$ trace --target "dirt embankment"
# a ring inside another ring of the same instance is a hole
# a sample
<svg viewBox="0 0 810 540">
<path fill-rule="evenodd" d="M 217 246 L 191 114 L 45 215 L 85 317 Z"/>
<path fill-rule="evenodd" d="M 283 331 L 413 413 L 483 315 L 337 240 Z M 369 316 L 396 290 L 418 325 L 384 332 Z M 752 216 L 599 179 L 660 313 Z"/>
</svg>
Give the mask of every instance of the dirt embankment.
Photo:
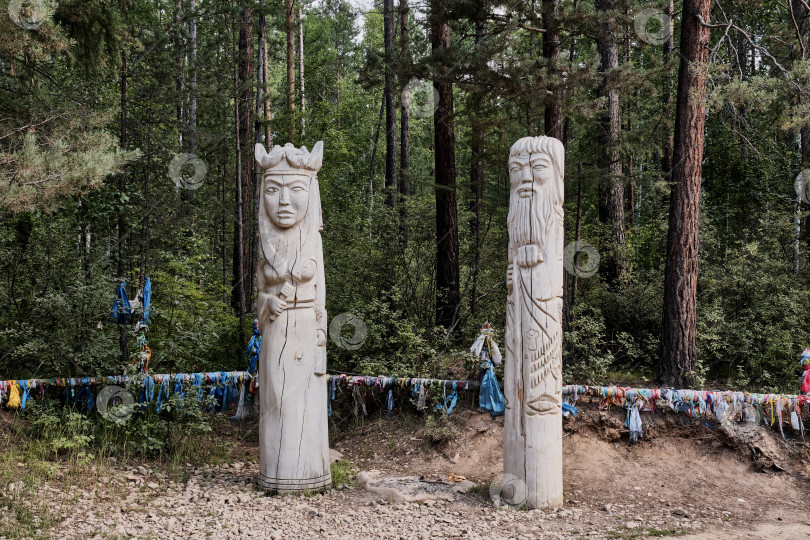
<svg viewBox="0 0 810 540">
<path fill-rule="evenodd" d="M 810 466 L 806 444 L 800 440 L 784 441 L 778 431 L 750 424 L 722 426 L 668 412 L 642 413 L 644 436 L 639 444 L 629 445 L 624 410 L 597 411 L 595 405 L 581 407 L 578 417 L 564 419 L 564 485 L 567 510 L 588 509 L 590 526 L 598 529 L 646 527 L 668 534 L 686 534 L 697 528 L 710 538 L 716 532 L 727 538 L 795 537 L 799 533 L 810 536 L 804 495 L 810 486 Z M 461 410 L 451 416 L 448 423 L 426 428 L 421 423 L 404 419 L 381 419 L 365 423 L 362 429 L 346 432 L 337 438 L 335 446 L 362 469 L 379 469 L 395 474 L 420 474 L 428 478 L 442 478 L 453 472 L 479 483 L 485 492 L 502 470 L 503 417 L 495 419 L 471 410 Z M 785 435 L 794 436 L 788 427 Z"/>
</svg>

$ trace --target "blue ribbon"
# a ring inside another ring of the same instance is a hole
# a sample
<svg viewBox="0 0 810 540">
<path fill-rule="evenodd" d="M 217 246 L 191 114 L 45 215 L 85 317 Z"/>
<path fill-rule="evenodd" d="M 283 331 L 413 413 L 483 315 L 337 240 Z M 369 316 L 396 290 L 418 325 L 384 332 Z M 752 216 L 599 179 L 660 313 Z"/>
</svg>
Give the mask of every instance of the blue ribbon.
<svg viewBox="0 0 810 540">
<path fill-rule="evenodd" d="M 159 412 L 162 410 L 164 402 L 164 395 L 167 402 L 169 398 L 169 392 L 168 379 L 163 379 L 159 388 L 156 403 L 156 411 Z"/>
<path fill-rule="evenodd" d="M 153 400 L 155 388 L 154 381 L 151 376 L 146 376 L 143 381 L 142 391 L 139 398 L 139 402 L 142 406 L 142 408 L 146 408 L 151 402 Z"/>
</svg>

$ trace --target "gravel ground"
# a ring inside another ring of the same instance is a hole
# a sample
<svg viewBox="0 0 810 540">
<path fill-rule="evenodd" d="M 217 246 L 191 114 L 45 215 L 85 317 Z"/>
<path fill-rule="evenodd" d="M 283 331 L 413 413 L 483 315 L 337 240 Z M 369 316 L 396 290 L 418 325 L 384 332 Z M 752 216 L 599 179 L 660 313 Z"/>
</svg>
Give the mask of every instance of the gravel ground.
<svg viewBox="0 0 810 540">
<path fill-rule="evenodd" d="M 356 484 L 312 496 L 268 496 L 256 489 L 258 449 L 254 443 L 243 443 L 229 458 L 237 463 L 197 468 L 190 465 L 171 469 L 146 464 L 120 464 L 113 460 L 74 467 L 50 465 L 54 477 L 37 485 L 33 492 L 21 480 L 0 487 L 0 496 L 22 503 L 23 513 L 34 517 L 27 522 L 56 524 L 36 531 L 37 537 L 68 538 L 359 538 L 380 539 L 486 538 L 487 539 L 571 538 L 640 539 L 675 535 L 690 539 L 810 538 L 806 505 L 799 494 L 807 491 L 808 468 L 798 452 L 806 448 L 797 443 L 789 445 L 766 430 L 792 471 L 777 472 L 753 466 L 751 459 L 738 449 L 731 448 L 700 422 L 672 415 L 645 415 L 645 441 L 632 447 L 622 440 L 622 411 L 582 411 L 563 436 L 565 508 L 554 512 L 498 509 L 488 495 L 490 484 L 502 469 L 502 421 L 465 410 L 453 416 L 454 436 L 442 445 L 430 442 L 430 433 L 419 423 L 379 418 L 344 432 L 333 442 L 346 459 L 371 475 L 358 475 L 359 482 L 384 488 L 373 493 Z M 406 492 L 408 500 L 420 494 L 442 493 L 452 500 L 389 503 L 378 496 L 393 486 Z M 467 493 L 458 493 L 443 484 L 451 473 L 465 476 L 475 484 Z M 20 518 L 20 505 L 7 517 L 7 528 L 14 529 L 15 515 Z M 28 465 L 15 463 L 22 476 Z"/>
<path fill-rule="evenodd" d="M 257 472 L 254 464 L 236 464 L 228 467 L 188 470 L 188 481 L 173 481 L 162 471 L 145 469 L 109 470 L 96 477 L 96 487 L 70 493 L 51 488 L 41 493 L 50 506 L 65 508 L 60 502 L 70 501 L 70 514 L 56 527 L 43 533 L 53 537 L 70 538 L 332 538 L 402 538 L 407 539 L 462 538 L 508 539 L 517 538 L 641 538 L 706 532 L 705 538 L 717 537 L 718 531 L 726 538 L 756 538 L 741 528 L 734 534 L 735 517 L 731 511 L 720 511 L 687 505 L 676 507 L 661 501 L 653 505 L 603 503 L 600 507 L 582 501 L 568 500 L 565 509 L 557 512 L 496 509 L 487 495 L 488 485 L 469 494 L 456 493 L 454 502 L 429 501 L 425 504 L 408 503 L 391 504 L 356 486 L 311 496 L 268 497 L 253 487 Z M 702 533 L 691 538 L 703 538 Z"/>
</svg>

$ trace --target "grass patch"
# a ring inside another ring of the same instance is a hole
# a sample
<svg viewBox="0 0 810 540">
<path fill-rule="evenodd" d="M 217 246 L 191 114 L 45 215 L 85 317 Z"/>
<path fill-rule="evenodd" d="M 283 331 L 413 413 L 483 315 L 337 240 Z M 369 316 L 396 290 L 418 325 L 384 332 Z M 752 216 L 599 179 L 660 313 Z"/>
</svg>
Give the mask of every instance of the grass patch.
<svg viewBox="0 0 810 540">
<path fill-rule="evenodd" d="M 332 487 L 337 489 L 344 486 L 354 485 L 357 471 L 349 460 L 340 459 L 331 464 Z"/>
<path fill-rule="evenodd" d="M 440 445 L 455 439 L 459 434 L 459 430 L 453 423 L 451 418 L 447 415 L 442 413 L 438 414 L 431 414 L 426 416 L 422 432 L 422 436 L 429 439 L 435 445 Z"/>
<path fill-rule="evenodd" d="M 674 536 L 680 536 L 686 533 L 682 530 L 678 529 L 664 529 L 648 528 L 646 534 L 649 536 L 659 537 Z"/>
<path fill-rule="evenodd" d="M 656 537 L 679 536 L 684 534 L 683 530 L 675 529 L 637 528 L 620 527 L 606 532 L 606 538 L 610 539 L 633 540 L 643 536 L 646 537 Z"/>
</svg>

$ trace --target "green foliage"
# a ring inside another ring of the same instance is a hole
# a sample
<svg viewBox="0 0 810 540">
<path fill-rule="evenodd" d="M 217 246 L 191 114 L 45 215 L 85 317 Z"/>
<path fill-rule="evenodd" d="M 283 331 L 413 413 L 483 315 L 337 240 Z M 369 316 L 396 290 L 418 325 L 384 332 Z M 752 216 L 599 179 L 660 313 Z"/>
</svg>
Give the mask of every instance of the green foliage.
<svg viewBox="0 0 810 540">
<path fill-rule="evenodd" d="M 144 459 L 157 459 L 172 463 L 207 463 L 221 459 L 229 451 L 222 443 L 201 445 L 199 440 L 208 439 L 213 424 L 221 420 L 203 410 L 212 404 L 212 398 L 206 396 L 202 403 L 197 402 L 193 389 L 189 388 L 184 397 L 174 393 L 165 404 L 162 412 L 156 413 L 154 405 L 144 409 L 137 404 L 132 408 L 130 416 L 121 415 L 122 420 L 108 419 L 96 412 L 85 412 L 73 406 L 66 406 L 52 398 L 31 400 L 22 415 L 29 423 L 22 435 L 28 439 L 39 443 L 46 452 L 44 457 L 66 460 L 70 463 L 81 465 L 95 458 Z M 132 387 L 129 392 L 137 393 L 139 388 Z"/>
<path fill-rule="evenodd" d="M 432 55 L 426 6 L 412 4 L 409 54 L 393 56 L 399 92 L 409 81 L 429 83 L 440 65 L 452 66 L 446 75 L 454 82 L 460 302 L 456 327 L 435 329 L 436 201 L 433 116 L 410 111 L 408 191 L 406 200 L 390 208 L 384 182 L 386 122 L 380 120 L 384 66 L 381 10 L 362 11 L 345 0 L 328 0 L 304 6 L 306 136 L 299 136 L 300 94 L 295 117 L 286 110 L 285 14 L 279 1 L 252 6 L 267 15 L 270 112 L 274 142 L 310 146 L 324 139 L 326 156 L 319 177 L 323 210 L 327 310 L 331 320 L 345 312 L 361 318 L 367 333 L 361 347 L 351 350 L 329 343 L 329 368 L 377 375 L 450 376 L 462 371 L 463 354 L 486 320 L 500 333 L 505 323 L 508 185 L 504 163 L 512 141 L 545 131 L 543 112 L 555 86 L 561 86 L 566 129 L 566 243 L 575 240 L 578 186 L 582 187 L 580 239 L 597 247 L 603 262 L 626 253 L 628 276 L 614 286 L 582 275 L 564 346 L 567 381 L 607 383 L 610 376 L 654 379 L 658 363 L 670 186 L 661 166 L 662 145 L 672 134 L 675 101 L 662 101 L 677 77 L 678 62 L 666 68 L 659 48 L 633 38 L 635 15 L 649 4 L 632 0 L 612 15 L 620 29 L 620 66 L 607 75 L 606 85 L 619 93 L 623 125 L 618 146 L 626 197 L 627 245 L 621 253 L 598 211 L 605 170 L 594 164 L 606 102 L 600 95 L 599 53 L 594 38 L 605 16 L 588 3 L 561 1 L 563 55 L 553 62 L 541 56 L 542 39 L 516 22 L 536 23 L 531 4 L 508 1 L 487 23 L 487 39 L 475 43 L 475 24 L 493 6 L 462 3 L 453 7 L 452 46 L 440 57 Z M 0 239 L 0 372 L 6 377 L 107 375 L 133 369 L 119 357 L 119 328 L 108 319 L 117 280 L 124 278 L 131 298 L 147 274 L 153 281 L 152 323 L 147 334 L 154 372 L 245 368 L 243 353 L 252 320 L 251 297 L 242 327 L 233 303 L 236 157 L 233 33 L 240 6 L 209 0 L 198 2 L 197 69 L 192 70 L 186 3 L 161 6 L 138 0 L 127 3 L 65 1 L 54 5 L 53 16 L 32 32 L 0 18 Z M 805 314 L 808 303 L 808 219 L 806 205 L 797 204 L 793 184 L 796 173 L 810 165 L 796 146 L 797 133 L 808 126 L 808 90 L 810 63 L 800 53 L 793 24 L 775 5 L 758 0 L 736 6 L 730 16 L 780 61 L 785 72 L 743 40 L 736 51 L 712 48 L 701 206 L 696 381 L 794 391 L 798 376 L 797 355 L 810 341 Z M 191 73 L 197 77 L 195 153 L 207 165 L 207 177 L 194 193 L 179 191 L 167 169 L 176 153 L 190 151 Z M 131 435 L 141 454 L 161 454 L 177 443 L 167 417 L 142 415 Z M 59 416 L 72 431 L 54 439 L 59 452 L 96 451 L 100 435 L 113 435 Z M 481 145 L 483 198 L 476 209 L 470 177 L 473 145 Z M 121 149 L 121 54 L 127 56 L 127 144 Z M 124 274 L 118 276 L 119 215 Z M 129 332 L 129 361 L 136 359 L 135 336 Z M 479 237 L 473 228 L 476 211 L 482 220 Z M 415 97 L 419 106 L 431 92 L 420 90 Z M 796 21 L 806 31 L 806 13 Z M 798 217 L 801 241 L 794 244 Z"/>
<path fill-rule="evenodd" d="M 338 489 L 349 486 L 354 485 L 357 471 L 353 463 L 347 460 L 341 459 L 331 463 L 330 467 L 332 479 L 332 484 L 333 488 Z"/>
<path fill-rule="evenodd" d="M 450 417 L 442 412 L 435 412 L 435 411 L 425 417 L 425 422 L 422 431 L 423 436 L 430 440 L 433 444 L 438 445 L 454 440 L 459 434 L 458 429 Z"/>
<path fill-rule="evenodd" d="M 565 333 L 566 360 L 564 366 L 564 371 L 568 382 L 589 384 L 602 380 L 614 358 L 612 352 L 605 349 L 607 340 L 604 320 L 600 311 L 593 309 L 577 310 L 575 322 L 571 325 L 571 331 Z"/>
</svg>

